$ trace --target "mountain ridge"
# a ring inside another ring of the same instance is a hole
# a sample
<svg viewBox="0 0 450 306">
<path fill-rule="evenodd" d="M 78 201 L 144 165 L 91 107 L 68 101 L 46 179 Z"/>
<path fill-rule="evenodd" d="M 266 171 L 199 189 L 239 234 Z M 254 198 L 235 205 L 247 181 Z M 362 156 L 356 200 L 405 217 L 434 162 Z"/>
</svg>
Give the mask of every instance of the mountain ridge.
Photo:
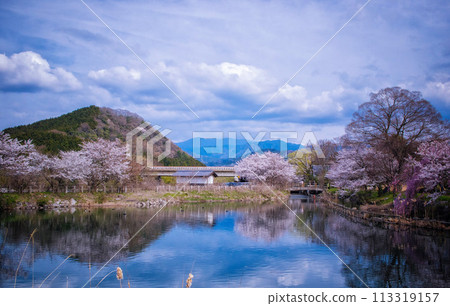
<svg viewBox="0 0 450 306">
<path fill-rule="evenodd" d="M 143 123 L 144 119 L 140 116 L 127 110 L 93 106 L 81 108 L 54 118 L 45 119 L 30 124 L 13 127 L 5 129 L 4 132 L 10 134 L 11 138 L 16 138 L 20 140 L 26 140 L 31 139 L 35 145 L 41 152 L 53 155 L 59 154 L 60 151 L 80 150 L 83 141 L 95 141 L 101 138 L 112 141 L 118 139 L 122 142 L 125 142 L 127 133 L 131 131 Z M 160 162 L 154 160 L 154 165 L 177 166 L 202 166 L 203 164 L 193 158 L 176 145 L 174 142 L 170 141 L 170 154 Z M 154 144 L 154 157 L 165 151 L 166 142 L 170 140 L 166 137 L 163 137 Z"/>
<path fill-rule="evenodd" d="M 282 145 L 287 147 L 287 152 L 289 153 L 297 150 L 303 146 L 299 144 L 292 143 L 279 140 L 265 140 L 258 143 L 254 142 L 249 143 L 247 140 L 242 138 L 236 139 L 236 158 L 230 158 L 230 152 L 233 152 L 230 148 L 230 138 L 223 138 L 223 149 L 221 153 L 214 153 L 208 152 L 204 149 L 216 147 L 216 138 L 196 138 L 200 143 L 200 158 L 196 159 L 209 166 L 229 166 L 233 165 L 242 158 L 249 154 L 255 153 L 255 150 L 251 146 L 251 144 L 256 145 L 264 152 L 271 151 L 271 152 L 280 153 Z M 194 137 L 185 141 L 176 143 L 182 150 L 193 156 Z"/>
</svg>

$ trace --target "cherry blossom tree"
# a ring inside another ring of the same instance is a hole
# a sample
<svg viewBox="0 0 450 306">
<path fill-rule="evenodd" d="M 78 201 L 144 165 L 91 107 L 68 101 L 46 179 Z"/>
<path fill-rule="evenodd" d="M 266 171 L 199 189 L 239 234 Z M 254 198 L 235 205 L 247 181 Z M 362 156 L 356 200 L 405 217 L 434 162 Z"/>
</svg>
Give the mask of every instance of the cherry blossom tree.
<svg viewBox="0 0 450 306">
<path fill-rule="evenodd" d="M 411 165 L 416 168 L 416 172 L 418 173 L 418 177 L 421 181 L 427 192 L 436 192 L 440 193 L 449 188 L 450 182 L 450 178 L 449 174 L 450 170 L 450 144 L 446 141 L 433 141 L 431 142 L 421 144 L 418 150 L 417 154 L 419 158 L 415 160 L 410 160 Z"/>
<path fill-rule="evenodd" d="M 91 166 L 91 160 L 89 159 L 79 151 L 70 151 L 66 152 L 60 152 L 60 156 L 50 157 L 45 156 L 42 162 L 42 169 L 43 167 L 42 175 L 46 180 L 50 186 L 50 190 L 57 191 L 59 186 L 62 185 L 66 186 L 76 184 L 85 183 Z"/>
<path fill-rule="evenodd" d="M 353 148 L 349 149 L 345 149 L 339 152 L 335 163 L 330 168 L 326 176 L 326 177 L 332 181 L 333 185 L 341 189 L 356 190 L 367 187 L 371 183 L 366 170 L 365 160 L 361 154 L 362 152 Z"/>
<path fill-rule="evenodd" d="M 21 192 L 30 182 L 32 178 L 38 176 L 42 169 L 42 163 L 44 156 L 38 152 L 30 140 L 22 142 L 16 139 L 12 139 L 10 135 L 0 131 L 0 172 L 7 180 L 9 185 Z"/>
<path fill-rule="evenodd" d="M 22 142 L 16 139 L 13 139 L 7 134 L 0 132 L 0 173 L 9 186 L 15 187 L 18 191 L 22 191 L 32 180 L 36 181 L 40 178 L 45 178 L 53 191 L 57 191 L 59 186 L 63 184 L 67 187 L 69 184 L 86 183 L 94 190 L 101 184 L 105 184 L 110 182 L 114 184 L 120 183 L 128 178 L 129 170 L 129 162 L 126 155 L 126 148 L 118 141 L 112 142 L 102 139 L 95 142 L 87 142 L 83 144 L 81 151 L 76 151 L 60 152 L 59 156 L 47 156 L 38 152 L 30 140 Z"/>
<path fill-rule="evenodd" d="M 271 185 L 284 185 L 291 182 L 296 179 L 295 171 L 292 165 L 287 162 L 282 156 L 276 153 L 267 152 L 263 154 L 253 154 L 248 156 L 237 163 L 235 170 L 239 175 L 245 177 L 249 180 L 257 182 L 263 181 Z"/>
<path fill-rule="evenodd" d="M 437 198 L 447 192 L 450 185 L 450 179 L 449 175 L 450 169 L 450 144 L 446 141 L 432 141 L 423 143 L 419 147 L 415 159 L 411 157 L 407 160 L 406 168 L 403 174 L 407 182 L 407 186 L 404 198 L 399 195 L 394 202 L 394 212 L 401 215 L 410 215 L 414 209 L 421 205 L 427 205 L 436 202 Z M 418 195 L 418 192 L 422 188 L 428 195 Z"/>
<path fill-rule="evenodd" d="M 334 186 L 338 187 L 345 190 L 355 191 L 372 187 L 379 187 L 380 190 L 383 186 L 388 186 L 395 176 L 398 170 L 398 165 L 395 160 L 386 156 L 387 153 L 380 152 L 371 147 L 363 146 L 355 146 L 341 150 L 338 154 L 335 163 L 334 162 L 325 176 L 332 181 Z"/>
<path fill-rule="evenodd" d="M 76 159 L 76 163 L 80 165 L 84 165 L 87 163 L 83 159 L 88 160 L 88 165 L 84 178 L 90 187 L 95 190 L 99 185 L 111 181 L 117 183 L 123 182 L 128 177 L 129 171 L 129 163 L 125 146 L 121 145 L 119 141 L 111 142 L 100 138 L 97 142 L 87 142 L 83 144 L 79 157 L 73 156 L 71 158 Z M 74 177 L 74 173 L 68 173 L 67 175 Z"/>
<path fill-rule="evenodd" d="M 447 139 L 449 131 L 449 122 L 442 120 L 441 114 L 427 101 L 422 96 L 420 92 L 403 89 L 399 87 L 386 88 L 370 95 L 370 101 L 360 105 L 357 111 L 353 114 L 353 118 L 351 122 L 346 128 L 346 132 L 345 141 L 351 144 L 368 145 L 378 151 L 386 153 L 386 158 L 390 158 L 395 160 L 397 164 L 397 172 L 393 179 L 402 173 L 405 164 L 409 155 L 413 155 L 420 143 L 432 139 Z"/>
<path fill-rule="evenodd" d="M 83 152 L 77 151 L 70 151 L 66 152 L 61 152 L 60 157 L 56 162 L 56 167 L 59 176 L 68 181 L 73 182 L 77 181 L 84 182 L 88 176 L 92 162 Z"/>
</svg>

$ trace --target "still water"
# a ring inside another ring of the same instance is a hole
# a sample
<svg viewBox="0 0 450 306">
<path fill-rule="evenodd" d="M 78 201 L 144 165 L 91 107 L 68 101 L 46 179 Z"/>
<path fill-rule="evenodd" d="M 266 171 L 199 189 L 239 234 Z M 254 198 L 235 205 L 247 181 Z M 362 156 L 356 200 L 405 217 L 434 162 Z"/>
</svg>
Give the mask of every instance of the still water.
<svg viewBox="0 0 450 306">
<path fill-rule="evenodd" d="M 33 212 L 1 213 L 0 218 L 0 287 L 13 287 L 16 279 L 16 287 L 121 287 L 181 287 L 190 272 L 194 275 L 192 287 L 364 287 L 363 283 L 290 211 L 282 204 L 209 204 L 200 203 L 165 208 L 122 249 L 128 240 L 155 214 L 156 210 L 129 208 Z M 450 287 L 450 236 L 442 233 L 425 233 L 412 230 L 388 230 L 358 223 L 341 216 L 323 205 L 291 200 L 288 205 L 369 287 Z M 117 280 L 115 270 L 120 266 L 124 276 L 122 283 Z M 26 249 L 30 235 L 36 227 L 37 231 Z M 70 254 L 74 255 L 64 261 Z"/>
</svg>

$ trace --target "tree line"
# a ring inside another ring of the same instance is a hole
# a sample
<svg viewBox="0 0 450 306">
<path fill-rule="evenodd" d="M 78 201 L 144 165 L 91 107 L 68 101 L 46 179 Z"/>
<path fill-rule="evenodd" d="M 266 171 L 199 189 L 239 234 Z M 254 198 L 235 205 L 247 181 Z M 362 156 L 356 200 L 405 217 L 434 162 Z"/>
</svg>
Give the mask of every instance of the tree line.
<svg viewBox="0 0 450 306">
<path fill-rule="evenodd" d="M 450 162 L 449 129 L 448 121 L 442 119 L 441 114 L 426 100 L 422 96 L 420 92 L 413 92 L 397 87 L 383 89 L 370 95 L 370 101 L 362 104 L 354 114 L 352 120 L 346 127 L 346 133 L 340 140 L 341 147 L 326 176 L 334 186 L 339 187 L 342 195 L 351 195 L 362 190 L 376 190 L 381 195 L 391 191 L 394 195 L 394 210 L 400 214 L 410 215 L 417 207 L 435 203 L 437 199 L 448 195 Z"/>
<path fill-rule="evenodd" d="M 127 158 L 125 146 L 118 141 L 109 141 L 101 139 L 95 142 L 86 142 L 82 144 L 81 150 L 75 151 L 62 151 L 58 156 L 49 156 L 39 152 L 30 140 L 23 141 L 13 138 L 7 133 L 0 132 L 0 173 L 1 185 L 9 191 L 13 190 L 21 193 L 27 188 L 36 183 L 44 185 L 44 189 L 57 192 L 61 186 L 65 187 L 76 186 L 85 186 L 90 190 L 94 191 L 100 186 L 119 186 L 129 179 L 131 171 L 131 165 Z"/>
<path fill-rule="evenodd" d="M 352 197 L 361 204 L 365 200 L 357 197 L 367 191 L 376 192 L 378 196 L 389 193 L 394 194 L 394 209 L 398 214 L 411 215 L 414 209 L 436 202 L 440 199 L 448 199 L 450 180 L 449 175 L 450 167 L 449 124 L 431 104 L 423 98 L 420 92 L 406 90 L 399 87 L 383 89 L 370 95 L 370 101 L 360 105 L 347 126 L 345 135 L 337 139 L 318 141 L 324 156 L 319 157 L 314 150 L 306 149 L 290 153 L 287 161 L 268 153 L 249 156 L 238 163 L 236 168 L 238 172 L 255 180 L 261 180 L 266 182 L 286 184 L 296 179 L 287 163 L 293 166 L 299 179 L 305 182 L 337 187 L 341 198 Z"/>
</svg>

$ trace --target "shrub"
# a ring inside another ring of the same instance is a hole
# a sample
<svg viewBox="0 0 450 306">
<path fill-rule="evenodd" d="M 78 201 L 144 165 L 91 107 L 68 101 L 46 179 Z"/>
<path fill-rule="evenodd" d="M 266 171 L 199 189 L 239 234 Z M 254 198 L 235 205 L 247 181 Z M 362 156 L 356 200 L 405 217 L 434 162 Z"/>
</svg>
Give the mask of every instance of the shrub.
<svg viewBox="0 0 450 306">
<path fill-rule="evenodd" d="M 2 194 L 4 193 L 0 194 L 0 209 L 6 209 L 10 208 L 17 203 L 18 197 L 18 195 L 14 194 Z"/>
<path fill-rule="evenodd" d="M 95 194 L 95 201 L 96 203 L 101 204 L 105 202 L 107 198 L 106 194 L 102 192 L 100 192 Z"/>
</svg>

